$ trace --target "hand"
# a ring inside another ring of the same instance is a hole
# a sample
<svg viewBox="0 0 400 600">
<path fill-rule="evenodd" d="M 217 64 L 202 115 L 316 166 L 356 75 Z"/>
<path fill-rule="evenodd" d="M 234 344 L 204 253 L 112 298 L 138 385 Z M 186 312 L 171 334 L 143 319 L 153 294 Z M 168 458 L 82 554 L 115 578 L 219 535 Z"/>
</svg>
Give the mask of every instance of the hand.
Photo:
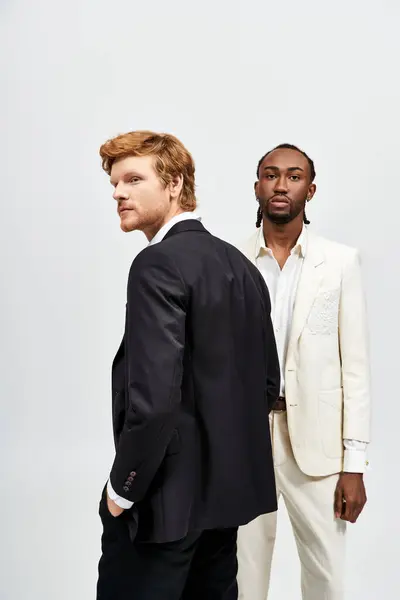
<svg viewBox="0 0 400 600">
<path fill-rule="evenodd" d="M 335 494 L 334 511 L 335 509 L 335 518 L 340 518 L 345 521 L 348 521 L 352 523 L 356 522 L 366 503 L 367 499 L 362 473 L 342 473 L 339 478 L 336 489 Z"/>
<path fill-rule="evenodd" d="M 114 501 L 109 498 L 109 497 L 107 493 L 107 506 L 109 511 L 113 517 L 119 517 L 124 511 L 124 509 L 118 506 Z"/>
</svg>

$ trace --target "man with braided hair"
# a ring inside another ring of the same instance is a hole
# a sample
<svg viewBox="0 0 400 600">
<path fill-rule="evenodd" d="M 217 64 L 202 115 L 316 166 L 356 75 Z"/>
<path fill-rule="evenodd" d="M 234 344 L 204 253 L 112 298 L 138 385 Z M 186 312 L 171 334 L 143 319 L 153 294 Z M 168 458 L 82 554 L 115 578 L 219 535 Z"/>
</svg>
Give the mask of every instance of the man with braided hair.
<svg viewBox="0 0 400 600">
<path fill-rule="evenodd" d="M 282 496 L 290 517 L 301 563 L 303 600 L 342 600 L 346 522 L 355 523 L 365 504 L 366 498 L 363 476 L 367 463 L 365 457 L 370 434 L 370 394 L 367 321 L 358 254 L 356 250 L 318 237 L 309 228 L 305 208 L 316 192 L 314 163 L 304 152 L 291 144 L 283 144 L 264 155 L 258 163 L 255 192 L 258 203 L 256 233 L 240 249 L 258 267 L 268 286 L 271 298 L 271 310 L 281 367 L 280 397 L 269 416 L 278 498 Z M 239 530 L 238 545 L 239 571 L 239 598 L 243 600 L 267 600 L 272 557 L 276 533 L 277 515 L 273 513 L 261 516 Z"/>
</svg>

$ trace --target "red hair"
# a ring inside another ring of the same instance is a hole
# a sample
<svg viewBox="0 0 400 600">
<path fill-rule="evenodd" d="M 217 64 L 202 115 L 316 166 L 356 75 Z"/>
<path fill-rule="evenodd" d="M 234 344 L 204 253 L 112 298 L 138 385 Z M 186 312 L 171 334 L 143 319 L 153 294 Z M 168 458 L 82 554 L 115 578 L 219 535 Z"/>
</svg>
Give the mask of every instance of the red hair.
<svg viewBox="0 0 400 600">
<path fill-rule="evenodd" d="M 112 167 L 115 161 L 132 156 L 155 156 L 155 170 L 166 186 L 177 176 L 183 176 L 183 185 L 179 200 L 180 207 L 186 211 L 193 211 L 196 207 L 195 184 L 195 166 L 192 156 L 181 142 L 173 135 L 148 131 L 133 131 L 110 139 L 101 146 L 100 151 L 103 169 L 110 175 Z"/>
</svg>

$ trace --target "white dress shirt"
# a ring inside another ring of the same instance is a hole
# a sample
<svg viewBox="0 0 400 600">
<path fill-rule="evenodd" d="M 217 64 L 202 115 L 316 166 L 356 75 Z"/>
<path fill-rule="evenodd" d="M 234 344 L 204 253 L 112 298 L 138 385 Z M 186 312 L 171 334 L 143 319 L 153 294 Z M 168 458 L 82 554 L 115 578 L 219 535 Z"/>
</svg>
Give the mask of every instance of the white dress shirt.
<svg viewBox="0 0 400 600">
<path fill-rule="evenodd" d="M 282 270 L 269 247 L 267 247 L 264 238 L 263 231 L 261 226 L 256 252 L 256 263 L 259 270 L 265 279 L 271 297 L 271 314 L 276 340 L 279 359 L 281 367 L 281 395 L 285 396 L 285 389 L 284 374 L 286 357 L 293 315 L 296 293 L 302 266 L 307 250 L 307 228 L 304 227 Z M 344 472 L 364 473 L 367 463 L 366 458 L 367 443 L 355 440 L 343 439 L 344 449 Z"/>
<path fill-rule="evenodd" d="M 195 219 L 201 221 L 201 217 L 194 212 L 185 212 L 179 214 L 175 216 L 162 226 L 155 236 L 152 239 L 149 243 L 148 246 L 161 242 L 170 229 L 176 224 L 182 221 Z M 107 492 L 110 499 L 116 503 L 119 507 L 124 509 L 128 509 L 132 507 L 133 503 L 118 495 L 113 489 L 111 485 L 110 481 L 108 481 L 107 486 Z"/>
</svg>

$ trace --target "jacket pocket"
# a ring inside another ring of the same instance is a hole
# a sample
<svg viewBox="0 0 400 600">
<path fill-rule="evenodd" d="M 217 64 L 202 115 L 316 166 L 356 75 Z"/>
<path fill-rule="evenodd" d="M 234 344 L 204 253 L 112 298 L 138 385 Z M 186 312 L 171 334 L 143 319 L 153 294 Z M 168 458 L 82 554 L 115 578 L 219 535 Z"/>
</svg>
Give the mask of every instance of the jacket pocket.
<svg viewBox="0 0 400 600">
<path fill-rule="evenodd" d="M 319 418 L 323 449 L 326 455 L 331 458 L 340 458 L 343 454 L 343 440 L 342 436 L 343 426 L 343 390 L 340 388 L 335 390 L 319 392 Z"/>
</svg>

